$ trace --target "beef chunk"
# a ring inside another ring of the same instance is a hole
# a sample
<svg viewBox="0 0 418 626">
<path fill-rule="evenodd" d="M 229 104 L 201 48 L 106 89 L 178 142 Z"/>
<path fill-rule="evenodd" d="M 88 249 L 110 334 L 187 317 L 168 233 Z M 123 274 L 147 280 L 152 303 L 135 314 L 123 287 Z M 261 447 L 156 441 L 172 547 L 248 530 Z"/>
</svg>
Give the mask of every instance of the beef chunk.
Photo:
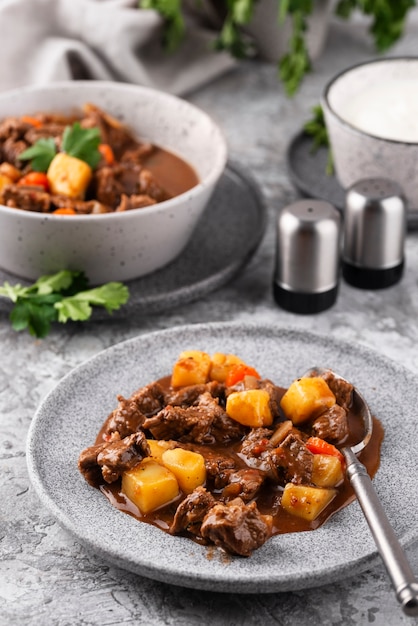
<svg viewBox="0 0 418 626">
<path fill-rule="evenodd" d="M 164 393 L 160 384 L 156 382 L 142 388 L 133 394 L 130 398 L 126 399 L 122 396 L 118 396 L 119 403 L 117 408 L 111 414 L 108 419 L 106 426 L 105 433 L 118 432 L 122 438 L 140 430 L 146 418 L 151 416 L 159 411 L 162 407 L 164 403 Z"/>
<path fill-rule="evenodd" d="M 58 148 L 61 146 L 61 138 L 67 124 L 54 122 L 48 122 L 50 123 L 45 123 L 40 127 L 31 127 L 25 133 L 24 137 L 27 143 L 31 145 L 35 143 L 40 139 L 45 139 L 54 138 L 56 144 Z"/>
<path fill-rule="evenodd" d="M 248 468 L 235 471 L 229 470 L 225 473 L 227 477 L 228 483 L 224 488 L 221 495 L 221 500 L 226 501 L 231 500 L 239 496 L 244 502 L 248 502 L 255 497 L 265 480 L 265 476 L 259 470 Z"/>
<path fill-rule="evenodd" d="M 153 436 L 158 439 L 176 439 L 182 442 L 192 442 L 204 444 L 221 443 L 237 439 L 245 432 L 242 426 L 230 418 L 219 404 L 209 393 L 205 392 L 199 398 L 195 405 L 185 408 L 168 405 L 156 415 L 146 420 L 143 425 L 143 429 L 149 429 Z"/>
<path fill-rule="evenodd" d="M 44 212 L 48 212 L 51 204 L 49 193 L 43 191 L 41 187 L 10 184 L 3 189 L 2 196 L 3 203 L 7 206 L 29 211 Z"/>
<path fill-rule="evenodd" d="M 28 144 L 23 140 L 12 137 L 8 137 L 4 142 L 2 146 L 2 150 L 3 160 L 7 161 L 13 164 L 18 167 L 21 166 L 21 162 L 18 158 L 19 155 L 28 148 Z"/>
<path fill-rule="evenodd" d="M 272 452 L 272 458 L 278 467 L 283 471 L 286 481 L 298 484 L 308 484 L 311 482 L 313 466 L 313 455 L 308 449 L 300 437 L 294 433 L 290 433 L 285 439 L 281 445 Z"/>
<path fill-rule="evenodd" d="M 224 395 L 225 387 L 223 384 L 212 380 L 211 382 L 187 386 L 177 390 L 170 389 L 166 394 L 165 397 L 166 404 L 185 407 L 193 405 L 203 393 L 208 392 L 212 397 L 222 399 Z"/>
<path fill-rule="evenodd" d="M 63 195 L 53 194 L 51 197 L 51 203 L 55 208 L 68 207 L 73 208 L 76 213 L 81 214 L 89 214 L 106 213 L 111 211 L 110 207 L 108 207 L 94 200 L 90 200 L 86 201 L 72 198 Z"/>
<path fill-rule="evenodd" d="M 128 195 L 139 192 L 139 177 L 140 165 L 128 164 L 121 165 L 119 164 L 114 166 L 105 166 L 98 169 L 95 173 L 94 180 L 95 194 L 99 202 L 115 209 L 120 203 L 123 194 Z M 126 175 L 129 171 L 129 177 Z"/>
<path fill-rule="evenodd" d="M 78 461 L 78 468 L 88 483 L 94 487 L 98 487 L 102 481 L 102 474 L 101 469 L 97 462 L 97 457 L 100 452 L 103 451 L 108 444 L 107 441 L 99 444 L 91 446 L 85 449 L 80 453 Z"/>
<path fill-rule="evenodd" d="M 259 458 L 265 450 L 272 446 L 269 445 L 269 440 L 272 434 L 271 430 L 267 428 L 263 428 L 253 428 L 246 436 L 241 445 L 241 453 L 248 458 Z"/>
<path fill-rule="evenodd" d="M 245 458 L 246 462 L 250 467 L 259 469 L 269 474 L 273 478 L 277 477 L 275 466 L 271 459 L 271 453 L 274 448 L 269 441 L 273 431 L 266 428 L 253 428 L 242 441 L 240 452 Z"/>
<path fill-rule="evenodd" d="M 186 446 L 194 451 L 199 452 L 204 456 L 206 473 L 206 478 L 207 484 L 213 486 L 214 489 L 221 489 L 228 484 L 229 476 L 229 471 L 236 469 L 237 462 L 231 457 L 217 452 L 208 448 L 202 449 L 197 445 L 186 445 Z"/>
<path fill-rule="evenodd" d="M 139 175 L 139 192 L 150 196 L 159 202 L 169 199 L 171 196 L 168 192 L 161 187 L 153 175 L 150 171 L 146 169 L 142 169 Z"/>
<path fill-rule="evenodd" d="M 150 454 L 150 450 L 146 441 L 145 436 L 142 431 L 128 436 L 119 441 L 109 443 L 104 449 L 100 451 L 97 457 L 97 461 L 102 470 L 103 479 L 108 483 L 114 482 L 121 476 L 123 472 L 132 468 L 139 463 L 142 459 Z"/>
<path fill-rule="evenodd" d="M 254 501 L 247 506 L 240 497 L 226 504 L 220 503 L 214 505 L 205 516 L 201 526 L 201 536 L 230 553 L 242 556 L 250 556 L 253 551 L 263 545 L 271 534 L 272 520 L 271 516 L 261 516 Z"/>
<path fill-rule="evenodd" d="M 32 127 L 29 123 L 23 122 L 20 118 L 16 117 L 8 117 L 0 122 L 0 141 L 3 141 L 11 137 L 15 140 L 23 138 L 24 134 Z"/>
<path fill-rule="evenodd" d="M 111 145 L 117 157 L 132 144 L 132 136 L 128 129 L 124 127 L 122 123 L 114 117 L 103 111 L 95 105 L 89 103 L 83 106 L 85 116 L 81 121 L 82 128 L 88 128 L 99 127 L 102 142 Z"/>
<path fill-rule="evenodd" d="M 351 406 L 352 398 L 352 393 L 354 388 L 352 384 L 347 381 L 342 380 L 335 376 L 331 370 L 328 370 L 321 375 L 321 376 L 326 382 L 331 390 L 335 395 L 337 404 L 338 404 L 347 410 Z"/>
<path fill-rule="evenodd" d="M 120 161 L 130 161 L 138 163 L 142 163 L 143 160 L 151 155 L 155 150 L 155 146 L 149 143 L 144 143 L 133 148 L 129 148 L 124 151 L 120 156 Z"/>
<path fill-rule="evenodd" d="M 312 424 L 312 433 L 321 438 L 334 443 L 342 443 L 348 435 L 348 426 L 346 410 L 337 404 L 327 410 L 317 418 L 316 418 Z"/>
<path fill-rule="evenodd" d="M 188 531 L 197 535 L 200 531 L 200 525 L 205 516 L 208 511 L 216 502 L 212 494 L 203 487 L 199 486 L 181 502 L 177 509 L 171 526 L 169 531 L 172 535 L 184 531 Z"/>
<path fill-rule="evenodd" d="M 146 417 L 139 409 L 137 403 L 131 398 L 126 399 L 122 396 L 118 396 L 118 406 L 111 414 L 108 419 L 106 426 L 105 433 L 118 432 L 122 438 L 135 432 L 139 431 Z"/>
<path fill-rule="evenodd" d="M 165 403 L 164 391 L 162 386 L 158 382 L 154 382 L 141 388 L 132 395 L 132 399 L 136 402 L 140 411 L 147 417 L 149 417 L 155 414 L 162 409 Z"/>
<path fill-rule="evenodd" d="M 142 208 L 156 204 L 156 200 L 145 194 L 139 195 L 133 194 L 130 196 L 125 195 L 127 194 L 122 194 L 120 203 L 115 210 L 115 212 L 121 212 L 135 209 Z"/>
</svg>

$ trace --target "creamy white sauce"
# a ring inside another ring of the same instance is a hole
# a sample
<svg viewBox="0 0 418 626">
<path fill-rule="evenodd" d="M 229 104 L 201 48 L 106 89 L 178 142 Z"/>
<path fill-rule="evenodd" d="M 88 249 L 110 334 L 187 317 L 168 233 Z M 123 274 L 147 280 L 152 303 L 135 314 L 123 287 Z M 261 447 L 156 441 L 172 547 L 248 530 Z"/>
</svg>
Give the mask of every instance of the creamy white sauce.
<svg viewBox="0 0 418 626">
<path fill-rule="evenodd" d="M 340 117 L 358 129 L 379 137 L 411 143 L 418 142 L 418 81 L 408 80 L 388 80 L 381 84 L 372 84 L 366 87 L 361 93 L 357 94 L 340 106 L 338 113 Z"/>
</svg>

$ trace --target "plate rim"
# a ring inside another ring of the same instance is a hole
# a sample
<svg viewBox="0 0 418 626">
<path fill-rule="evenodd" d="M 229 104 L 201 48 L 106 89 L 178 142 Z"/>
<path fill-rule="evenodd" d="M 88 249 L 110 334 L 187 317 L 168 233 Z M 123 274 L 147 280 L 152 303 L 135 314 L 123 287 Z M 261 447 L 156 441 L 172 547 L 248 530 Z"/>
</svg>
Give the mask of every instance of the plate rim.
<svg viewBox="0 0 418 626">
<path fill-rule="evenodd" d="M 140 565 L 132 559 L 121 564 L 119 557 L 99 548 L 78 529 L 55 502 L 43 484 L 38 469 L 38 463 L 33 445 L 38 425 L 38 421 L 42 420 L 42 410 L 68 380 L 101 361 L 104 356 L 108 357 L 141 340 L 150 341 L 156 336 L 165 338 L 178 332 L 238 331 L 245 334 L 259 330 L 269 333 L 279 339 L 282 334 L 312 339 L 317 342 L 327 342 L 352 351 L 354 347 L 361 352 L 361 356 L 379 360 L 381 364 L 395 371 L 401 376 L 415 377 L 414 371 L 386 356 L 363 344 L 349 341 L 309 330 L 302 329 L 289 325 L 281 326 L 270 323 L 243 322 L 231 321 L 180 325 L 137 335 L 102 350 L 69 371 L 45 397 L 38 407 L 29 428 L 26 445 L 26 458 L 30 481 L 42 503 L 64 529 L 70 532 L 87 550 L 118 567 L 152 579 L 194 589 L 240 593 L 265 593 L 297 590 L 319 586 L 327 583 L 324 578 L 329 579 L 330 573 L 335 574 L 335 580 L 340 581 L 354 574 L 358 574 L 375 565 L 380 559 L 376 547 L 369 553 L 343 564 L 337 564 L 333 567 L 328 567 L 327 573 L 313 572 L 311 576 L 297 577 L 290 581 L 280 581 L 269 585 L 267 580 L 260 579 L 254 589 L 253 580 L 246 577 L 232 583 L 229 578 L 209 581 L 205 575 L 194 572 L 192 577 L 182 574 L 178 580 L 167 580 L 167 574 L 178 577 L 179 572 L 175 569 L 163 571 L 158 567 Z M 399 539 L 402 546 L 406 547 L 418 539 L 418 530 L 411 526 Z M 189 547 L 192 542 L 188 539 L 181 538 Z M 326 525 L 314 532 L 319 533 L 327 529 Z M 268 586 L 264 589 L 260 587 L 264 582 Z M 158 533 L 163 532 L 155 528 Z"/>
</svg>

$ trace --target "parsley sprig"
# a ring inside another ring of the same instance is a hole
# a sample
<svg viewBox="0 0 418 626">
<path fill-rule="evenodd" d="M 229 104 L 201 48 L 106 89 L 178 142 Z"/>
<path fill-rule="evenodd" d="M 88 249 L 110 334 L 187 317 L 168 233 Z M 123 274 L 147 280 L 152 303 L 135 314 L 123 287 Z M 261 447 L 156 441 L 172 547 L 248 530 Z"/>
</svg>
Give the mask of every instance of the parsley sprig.
<svg viewBox="0 0 418 626">
<path fill-rule="evenodd" d="M 84 321 L 90 319 L 94 306 L 102 306 L 110 313 L 119 308 L 129 300 L 129 289 L 120 282 L 110 282 L 95 288 L 88 289 L 88 280 L 83 272 L 64 270 L 55 274 L 43 276 L 27 288 L 19 284 L 13 285 L 6 281 L 0 288 L 0 295 L 7 297 L 14 303 L 10 318 L 14 330 L 19 331 L 27 329 L 32 336 L 43 339 L 50 331 L 52 322 L 65 323 L 69 320 L 76 321 Z"/>
<path fill-rule="evenodd" d="M 86 162 L 93 169 L 97 166 L 101 158 L 101 155 L 98 149 L 101 139 L 100 130 L 96 127 L 86 129 L 81 127 L 80 122 L 76 122 L 71 126 L 67 126 L 64 130 L 61 147 L 61 151 L 69 155 L 80 159 Z M 54 138 L 41 138 L 30 147 L 22 152 L 18 157 L 21 160 L 30 160 L 32 170 L 40 172 L 46 172 L 51 162 L 57 153 L 57 147 Z"/>
<path fill-rule="evenodd" d="M 386 52 L 402 35 L 404 30 L 406 17 L 409 10 L 415 6 L 417 0 L 339 0 L 336 9 L 336 14 L 344 19 L 348 19 L 354 10 L 358 9 L 366 15 L 371 17 L 371 23 L 369 30 L 373 38 L 376 49 L 380 52 Z"/>
<path fill-rule="evenodd" d="M 279 61 L 279 76 L 288 95 L 293 96 L 298 90 L 305 76 L 312 68 L 306 41 L 306 33 L 308 29 L 308 19 L 313 12 L 314 0 L 278 0 L 278 21 L 282 24 L 287 16 L 291 17 L 292 30 L 287 51 Z M 403 34 L 408 11 L 416 5 L 416 0 L 338 0 L 335 6 L 336 15 L 343 18 L 349 18 L 355 9 L 371 18 L 370 32 L 376 49 L 380 52 L 388 50 Z M 237 58 L 254 56 L 254 45 L 243 33 L 241 27 L 250 22 L 255 4 L 258 0 L 225 0 L 223 24 L 215 42 L 215 49 L 228 51 Z M 185 28 L 181 5 L 181 0 L 138 0 L 139 8 L 155 9 L 165 19 L 164 45 L 168 51 L 176 50 L 182 39 Z"/>
<path fill-rule="evenodd" d="M 326 167 L 326 174 L 331 176 L 334 172 L 333 158 L 328 134 L 325 122 L 323 110 L 321 105 L 317 105 L 312 108 L 312 118 L 305 123 L 303 128 L 304 128 L 305 133 L 312 137 L 313 141 L 311 150 L 314 154 L 321 146 L 328 148 L 328 153 Z"/>
</svg>

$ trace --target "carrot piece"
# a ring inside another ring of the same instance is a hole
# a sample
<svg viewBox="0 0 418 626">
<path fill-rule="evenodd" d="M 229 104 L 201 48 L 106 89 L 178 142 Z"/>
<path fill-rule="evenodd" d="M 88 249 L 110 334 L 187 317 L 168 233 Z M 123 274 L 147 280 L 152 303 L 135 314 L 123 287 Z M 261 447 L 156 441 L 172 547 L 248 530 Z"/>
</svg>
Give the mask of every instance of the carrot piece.
<svg viewBox="0 0 418 626">
<path fill-rule="evenodd" d="M 306 443 L 306 447 L 314 454 L 320 454 L 338 457 L 342 464 L 345 462 L 344 457 L 340 451 L 333 445 L 329 443 L 325 440 L 321 438 L 312 436 L 307 439 Z"/>
<path fill-rule="evenodd" d="M 259 373 L 252 367 L 245 364 L 238 364 L 229 371 L 225 381 L 226 386 L 232 386 L 240 381 L 244 379 L 245 376 L 252 376 L 256 378 L 260 379 Z"/>
<path fill-rule="evenodd" d="M 25 115 L 21 117 L 21 120 L 22 122 L 30 124 L 35 127 L 38 128 L 42 127 L 43 124 L 42 121 L 34 117 Z"/>
<path fill-rule="evenodd" d="M 54 215 L 75 215 L 77 214 L 75 210 L 71 207 L 62 207 L 60 208 L 59 208 L 54 211 L 53 212 Z"/>
<path fill-rule="evenodd" d="M 102 143 L 103 144 L 99 144 L 98 149 L 100 153 L 108 165 L 112 165 L 115 161 L 115 157 L 112 149 L 110 145 Z"/>
<path fill-rule="evenodd" d="M 39 172 L 30 172 L 23 176 L 18 180 L 17 184 L 20 185 L 38 186 L 43 187 L 44 190 L 47 191 L 49 190 L 49 184 L 48 179 L 45 173 Z"/>
</svg>

